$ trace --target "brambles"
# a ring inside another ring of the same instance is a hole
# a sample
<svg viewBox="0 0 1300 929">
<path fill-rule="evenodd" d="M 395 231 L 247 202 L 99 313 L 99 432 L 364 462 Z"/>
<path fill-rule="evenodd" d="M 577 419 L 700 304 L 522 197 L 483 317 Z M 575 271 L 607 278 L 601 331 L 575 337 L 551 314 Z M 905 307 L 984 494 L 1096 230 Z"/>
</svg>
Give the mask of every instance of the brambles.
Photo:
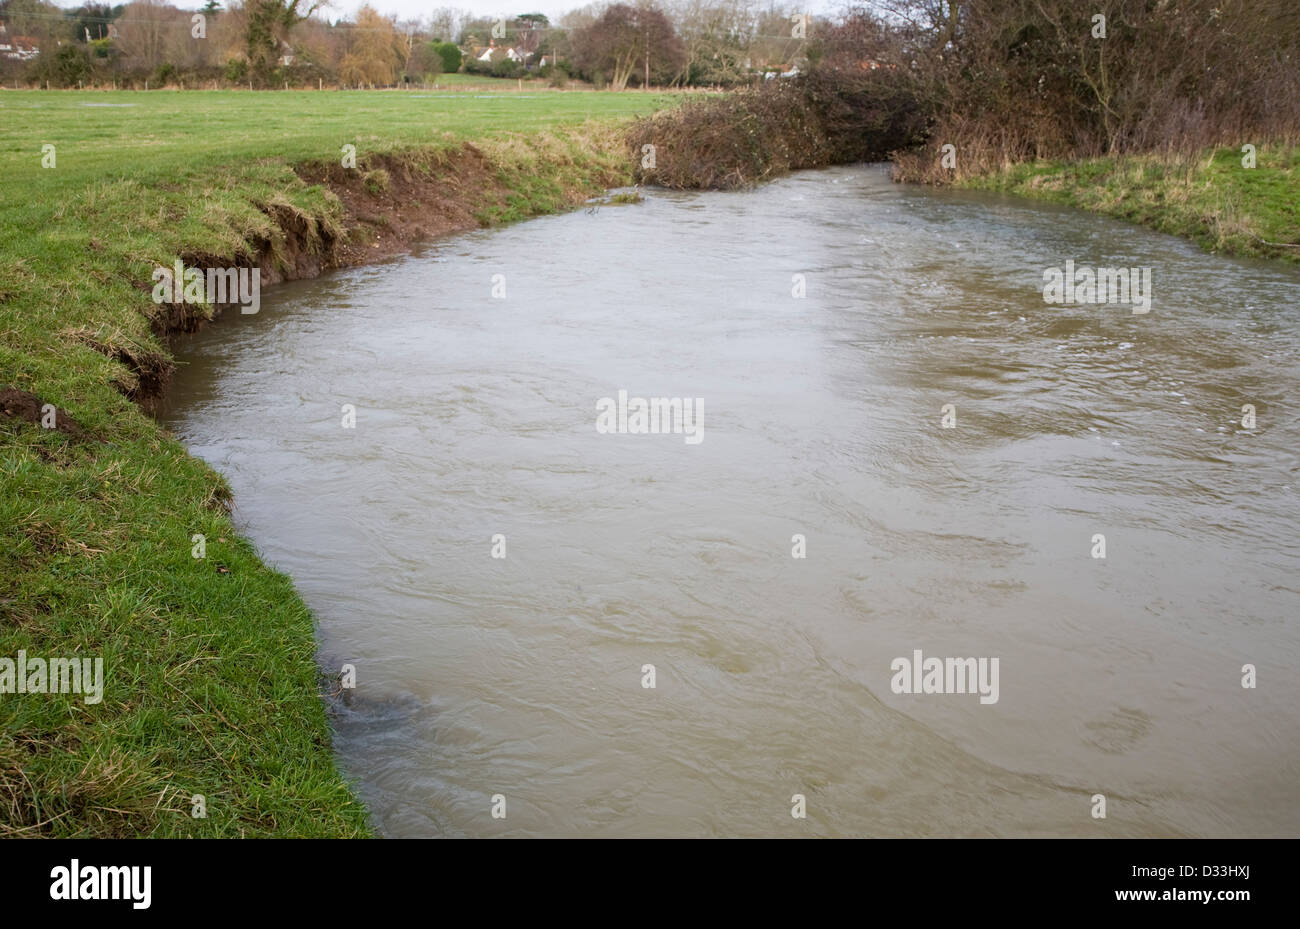
<svg viewBox="0 0 1300 929">
<path fill-rule="evenodd" d="M 638 181 L 674 188 L 737 188 L 798 169 L 887 158 L 891 152 L 917 143 L 921 138 L 924 124 L 919 107 L 906 84 L 891 72 L 858 76 L 824 68 L 800 79 L 774 81 L 746 91 L 690 103 L 643 120 L 630 132 L 629 141 L 638 158 L 646 145 L 654 145 L 656 155 L 653 166 L 640 162 Z"/>
<path fill-rule="evenodd" d="M 654 145 L 655 157 L 652 168 L 643 163 L 638 169 L 638 181 L 674 188 L 738 188 L 791 170 L 829 163 L 830 155 L 827 131 L 799 88 L 783 85 L 687 103 L 673 111 L 656 114 L 639 123 L 629 135 L 633 150 L 639 153 L 644 145 Z"/>
</svg>

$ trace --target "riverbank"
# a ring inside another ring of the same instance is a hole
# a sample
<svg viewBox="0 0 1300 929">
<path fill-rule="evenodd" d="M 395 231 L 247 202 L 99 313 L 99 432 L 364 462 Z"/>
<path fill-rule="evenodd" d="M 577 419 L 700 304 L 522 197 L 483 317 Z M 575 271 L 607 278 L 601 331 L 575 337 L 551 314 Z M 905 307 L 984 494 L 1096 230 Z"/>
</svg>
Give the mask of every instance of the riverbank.
<svg viewBox="0 0 1300 929">
<path fill-rule="evenodd" d="M 555 95 L 511 121 L 495 119 L 523 99 L 431 103 L 419 95 L 171 95 L 6 93 L 2 104 L 19 137 L 0 161 L 7 189 L 0 212 L 0 658 L 102 658 L 103 699 L 91 702 L 82 693 L 0 693 L 0 834 L 19 836 L 363 836 L 367 816 L 335 766 L 323 692 L 338 687 L 316 664 L 312 617 L 287 578 L 268 567 L 233 528 L 227 484 L 146 415 L 173 371 L 167 336 L 202 325 L 214 312 L 210 305 L 154 303 L 151 274 L 156 267 L 261 267 L 263 283 L 312 276 L 329 268 L 382 260 L 434 236 L 565 209 L 631 177 L 619 121 L 662 103 L 635 95 Z"/>
<path fill-rule="evenodd" d="M 1257 145 L 1252 168 L 1242 164 L 1247 155 L 1238 148 L 1209 149 L 1189 156 L 1123 155 L 1072 161 L 1045 161 L 1011 165 L 990 173 L 959 177 L 955 186 L 1001 191 L 1064 204 L 1132 222 L 1189 239 L 1209 251 L 1228 255 L 1300 261 L 1300 147 L 1286 144 Z"/>
</svg>

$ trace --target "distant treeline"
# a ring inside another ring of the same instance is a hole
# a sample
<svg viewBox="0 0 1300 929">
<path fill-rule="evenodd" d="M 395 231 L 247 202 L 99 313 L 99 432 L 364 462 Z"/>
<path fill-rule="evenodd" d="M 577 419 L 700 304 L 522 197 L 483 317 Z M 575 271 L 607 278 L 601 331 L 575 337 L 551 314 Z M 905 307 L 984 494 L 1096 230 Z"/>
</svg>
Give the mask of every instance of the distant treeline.
<svg viewBox="0 0 1300 929">
<path fill-rule="evenodd" d="M 797 3 L 774 3 L 769 0 L 657 0 L 653 3 L 597 3 L 569 12 L 554 22 L 541 13 L 521 13 L 496 19 L 445 6 L 413 20 L 383 15 L 367 4 L 349 18 L 330 23 L 310 0 L 194 0 L 194 8 L 185 10 L 163 0 L 142 0 L 114 6 L 92 3 L 67 11 L 46 0 L 0 0 L 0 15 L 11 50 L 0 54 L 0 80 L 61 87 L 115 84 L 119 86 L 196 86 L 212 82 L 270 87 L 316 85 L 318 81 L 345 86 L 386 87 L 425 82 L 439 74 L 458 70 L 499 77 L 579 78 L 614 90 L 640 85 L 737 87 L 761 79 L 763 72 L 791 71 L 815 54 L 816 37 L 824 20 L 796 20 Z"/>
<path fill-rule="evenodd" d="M 1075 158 L 1112 153 L 1195 150 L 1211 145 L 1293 140 L 1300 135 L 1300 3 L 1295 0 L 945 0 L 893 0 L 887 13 L 861 6 L 821 28 L 811 48 L 807 74 L 791 82 L 773 82 L 727 99 L 700 101 L 642 122 L 633 138 L 637 151 L 654 144 L 653 163 L 642 161 L 642 180 L 683 187 L 734 186 L 794 168 L 881 157 L 893 151 L 901 178 L 939 182 L 1035 158 Z"/>
</svg>

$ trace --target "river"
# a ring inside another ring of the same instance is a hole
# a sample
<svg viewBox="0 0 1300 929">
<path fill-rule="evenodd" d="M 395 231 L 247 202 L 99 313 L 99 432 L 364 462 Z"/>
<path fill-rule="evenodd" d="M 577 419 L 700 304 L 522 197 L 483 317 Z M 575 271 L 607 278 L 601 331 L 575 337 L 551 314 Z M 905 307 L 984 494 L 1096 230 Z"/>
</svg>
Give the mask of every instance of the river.
<svg viewBox="0 0 1300 929">
<path fill-rule="evenodd" d="M 322 668 L 356 667 L 357 687 L 333 705 L 337 753 L 384 836 L 1263 836 L 1300 834 L 1300 425 L 1300 268 L 1211 256 L 1178 239 L 1081 212 L 989 194 L 895 186 L 876 165 L 801 172 L 747 192 L 649 192 L 641 205 L 599 207 L 437 241 L 408 258 L 272 288 L 255 316 L 233 313 L 177 345 L 181 367 L 161 415 L 165 424 L 231 482 L 237 526 L 295 583 L 318 618 Z M 1043 271 L 1066 264 L 1152 268 L 1150 313 L 1124 305 L 1046 304 Z M 597 403 L 628 396 L 702 399 L 698 436 L 598 431 Z M 899 693 L 893 662 L 923 657 L 997 659 L 997 693 Z"/>
</svg>

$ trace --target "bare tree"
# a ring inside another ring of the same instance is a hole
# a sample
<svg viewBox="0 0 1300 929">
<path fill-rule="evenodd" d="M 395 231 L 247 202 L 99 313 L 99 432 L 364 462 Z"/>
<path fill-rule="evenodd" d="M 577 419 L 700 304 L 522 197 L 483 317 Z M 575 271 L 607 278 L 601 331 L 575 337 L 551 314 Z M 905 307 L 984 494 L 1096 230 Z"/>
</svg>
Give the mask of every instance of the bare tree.
<svg viewBox="0 0 1300 929">
<path fill-rule="evenodd" d="M 601 72 L 609 74 L 611 90 L 624 90 L 634 70 L 640 65 L 644 76 L 644 86 L 648 89 L 652 69 L 670 75 L 677 71 L 685 52 L 673 26 L 663 12 L 649 5 L 634 7 L 623 4 L 612 5 L 590 26 L 576 30 L 573 35 L 574 53 L 580 67 L 589 73 Z"/>
<path fill-rule="evenodd" d="M 164 55 L 170 26 L 182 15 L 180 11 L 161 0 L 133 0 L 115 23 L 119 37 L 117 43 L 126 59 L 128 66 L 152 70 L 164 61 Z"/>
</svg>

